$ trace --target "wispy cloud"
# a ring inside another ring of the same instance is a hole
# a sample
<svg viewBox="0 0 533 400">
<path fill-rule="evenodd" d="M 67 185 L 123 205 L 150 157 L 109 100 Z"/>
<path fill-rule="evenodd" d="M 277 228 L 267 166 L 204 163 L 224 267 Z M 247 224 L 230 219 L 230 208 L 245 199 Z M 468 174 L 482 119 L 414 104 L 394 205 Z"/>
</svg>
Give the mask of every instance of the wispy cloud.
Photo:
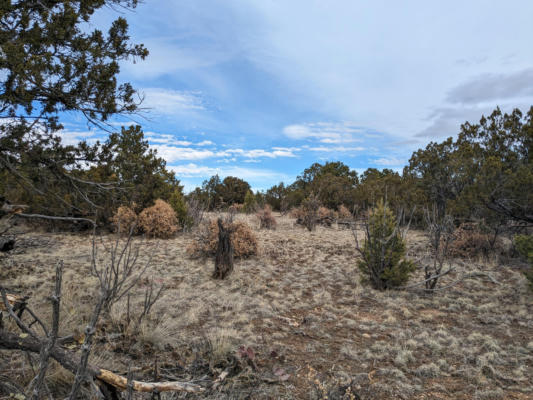
<svg viewBox="0 0 533 400">
<path fill-rule="evenodd" d="M 195 112 L 205 110 L 205 105 L 200 91 L 183 91 L 160 88 L 148 88 L 141 91 L 145 97 L 142 107 L 150 109 L 157 113 L 164 114 L 173 115 L 185 112 Z"/>
<path fill-rule="evenodd" d="M 377 159 L 373 160 L 373 163 L 382 166 L 388 166 L 386 167 L 395 166 L 401 166 L 406 164 L 405 159 L 401 159 L 394 157 L 384 157 Z"/>
<path fill-rule="evenodd" d="M 172 165 L 168 167 L 175 173 L 178 178 L 207 178 L 217 174 L 222 177 L 231 176 L 235 176 L 246 180 L 249 179 L 253 179 L 256 181 L 278 181 L 287 180 L 293 178 L 284 173 L 268 169 L 248 168 L 235 166 L 212 167 L 200 165 L 193 163 L 181 165 Z"/>
<path fill-rule="evenodd" d="M 326 152 L 328 153 L 333 152 L 337 152 L 342 153 L 356 151 L 362 151 L 366 149 L 363 147 L 358 146 L 354 147 L 336 146 L 318 146 L 316 147 L 305 147 L 309 150 L 315 152 Z"/>
<path fill-rule="evenodd" d="M 154 147 L 160 156 L 170 163 L 182 160 L 198 160 L 212 158 L 222 158 L 224 159 L 237 160 L 233 157 L 240 157 L 248 159 L 268 158 L 272 159 L 282 157 L 297 157 L 295 153 L 296 149 L 292 148 L 279 148 L 270 150 L 258 149 L 243 149 L 239 148 L 219 150 L 213 149 L 201 149 L 190 147 L 181 147 L 164 144 L 155 144 Z M 193 143 L 187 142 L 183 143 L 189 143 L 183 146 L 189 146 Z M 195 144 L 199 146 L 201 144 Z"/>
<path fill-rule="evenodd" d="M 356 136 L 364 133 L 364 129 L 357 126 L 352 123 L 346 122 L 318 122 L 316 123 L 310 123 L 289 125 L 283 128 L 283 133 L 289 138 L 298 140 L 307 139 L 315 139 L 322 143 L 334 144 L 358 142 L 362 140 Z"/>
</svg>

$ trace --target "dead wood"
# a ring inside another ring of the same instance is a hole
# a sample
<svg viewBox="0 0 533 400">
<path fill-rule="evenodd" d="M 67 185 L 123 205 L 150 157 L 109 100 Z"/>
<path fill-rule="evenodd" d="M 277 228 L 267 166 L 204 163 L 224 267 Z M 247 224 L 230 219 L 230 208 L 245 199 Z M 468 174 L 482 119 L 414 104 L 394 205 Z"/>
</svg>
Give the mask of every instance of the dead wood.
<svg viewBox="0 0 533 400">
<path fill-rule="evenodd" d="M 0 348 L 11 350 L 19 350 L 40 353 L 41 349 L 43 343 L 39 340 L 23 334 L 16 334 L 4 330 L 0 330 Z M 133 390 L 141 392 L 183 391 L 193 393 L 197 393 L 206 390 L 199 385 L 187 382 L 145 382 L 133 380 Z M 87 377 L 91 379 L 100 381 L 119 390 L 127 390 L 127 378 L 90 364 L 87 364 L 86 373 Z M 50 351 L 50 356 L 66 369 L 76 374 L 79 365 L 81 361 L 79 357 L 68 352 L 56 344 Z"/>
<path fill-rule="evenodd" d="M 219 237 L 218 244 L 215 261 L 215 270 L 213 275 L 215 279 L 224 279 L 233 269 L 233 246 L 231 240 L 231 228 L 225 227 L 220 217 L 217 222 L 219 229 Z"/>
</svg>

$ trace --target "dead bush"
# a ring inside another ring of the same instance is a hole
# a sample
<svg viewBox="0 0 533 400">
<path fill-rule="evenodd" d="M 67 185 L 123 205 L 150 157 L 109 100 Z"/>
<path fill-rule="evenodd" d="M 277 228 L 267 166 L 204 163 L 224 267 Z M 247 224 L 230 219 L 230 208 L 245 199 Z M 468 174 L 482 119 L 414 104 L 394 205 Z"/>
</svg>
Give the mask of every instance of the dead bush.
<svg viewBox="0 0 533 400">
<path fill-rule="evenodd" d="M 244 212 L 244 204 L 237 203 L 233 203 L 228 209 L 228 213 L 229 212 L 233 214 Z"/>
<path fill-rule="evenodd" d="M 318 196 L 312 195 L 305 199 L 301 207 L 291 210 L 290 216 L 296 219 L 296 224 L 305 226 L 310 231 L 314 230 L 317 224 L 329 227 L 333 224 L 338 217 L 338 215 L 335 211 L 319 205 Z"/>
<path fill-rule="evenodd" d="M 270 205 L 266 204 L 264 208 L 256 213 L 256 215 L 260 222 L 260 229 L 272 229 L 272 230 L 276 229 L 276 227 L 277 223 L 275 218 L 272 214 L 272 210 Z"/>
<path fill-rule="evenodd" d="M 346 220 L 351 219 L 353 218 L 352 214 L 346 206 L 342 205 L 340 205 L 338 209 L 338 218 Z"/>
<path fill-rule="evenodd" d="M 257 254 L 258 248 L 258 243 L 257 238 L 253 231 L 245 222 L 239 221 L 229 222 L 224 220 L 224 224 L 231 232 L 231 241 L 233 246 L 235 258 L 246 258 Z M 207 257 L 214 256 L 218 247 L 219 237 L 219 231 L 216 218 L 202 224 L 198 230 L 195 240 L 187 247 L 187 253 L 192 257 Z"/>
<path fill-rule="evenodd" d="M 323 207 L 319 207 L 317 214 L 317 222 L 321 225 L 330 227 L 334 221 L 338 218 L 338 215 L 335 211 L 322 206 Z"/>
<path fill-rule="evenodd" d="M 114 214 L 111 219 L 111 223 L 116 233 L 129 234 L 130 232 L 134 234 L 137 233 L 138 229 L 137 222 L 138 224 L 138 218 L 135 212 L 132 207 L 126 206 L 120 206 Z"/>
<path fill-rule="evenodd" d="M 170 205 L 161 199 L 156 199 L 154 206 L 144 209 L 139 215 L 139 224 L 144 233 L 152 237 L 163 238 L 170 238 L 179 228 L 179 226 L 175 212 Z"/>
<path fill-rule="evenodd" d="M 492 250 L 490 234 L 482 233 L 477 223 L 463 223 L 454 231 L 452 240 L 449 246 L 449 252 L 450 256 L 458 258 L 474 258 L 482 255 L 487 256 Z"/>
</svg>

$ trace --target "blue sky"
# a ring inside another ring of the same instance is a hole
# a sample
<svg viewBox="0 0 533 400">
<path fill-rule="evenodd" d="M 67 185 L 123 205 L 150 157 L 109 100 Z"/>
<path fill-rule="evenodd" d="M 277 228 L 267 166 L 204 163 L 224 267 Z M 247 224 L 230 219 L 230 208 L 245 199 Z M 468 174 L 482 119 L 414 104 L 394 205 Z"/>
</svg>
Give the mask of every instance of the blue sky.
<svg viewBox="0 0 533 400">
<path fill-rule="evenodd" d="M 237 176 L 247 180 L 254 189 L 265 189 L 281 181 L 290 182 L 313 162 L 340 160 L 360 172 L 369 167 L 401 169 L 413 151 L 434 140 L 441 140 L 458 132 L 460 124 L 468 120 L 474 122 L 498 105 L 505 111 L 517 107 L 525 109 L 533 104 L 533 23 L 533 1 L 444 1 L 268 0 L 247 1 L 219 0 L 147 1 L 132 12 L 122 12 L 129 22 L 132 41 L 145 44 L 151 53 L 145 61 L 122 64 L 120 79 L 131 82 L 145 97 L 143 115 L 135 118 L 143 127 L 148 139 L 189 191 L 213 174 Z M 66 142 L 102 136 L 97 130 L 89 130 L 81 118 L 69 117 L 63 133 Z M 105 28 L 118 14 L 107 8 L 96 15 L 92 26 Z M 131 119 L 117 119 L 115 125 L 132 123 Z"/>
</svg>

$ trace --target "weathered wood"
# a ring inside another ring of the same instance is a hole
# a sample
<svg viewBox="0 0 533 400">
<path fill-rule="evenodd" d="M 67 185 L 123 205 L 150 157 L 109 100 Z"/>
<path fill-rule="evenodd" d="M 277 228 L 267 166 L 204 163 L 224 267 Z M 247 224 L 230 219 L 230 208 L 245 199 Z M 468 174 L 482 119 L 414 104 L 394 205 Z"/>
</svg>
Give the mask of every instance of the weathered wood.
<svg viewBox="0 0 533 400">
<path fill-rule="evenodd" d="M 133 390 L 143 392 L 181 391 L 193 393 L 203 392 L 205 389 L 201 386 L 187 382 L 173 381 L 175 382 L 144 382 L 133 380 Z M 0 330 L 0 348 L 14 350 L 28 351 L 38 353 L 41 351 L 42 342 L 24 334 L 16 334 L 4 330 Z M 127 387 L 127 378 L 116 374 L 108 370 L 99 368 L 90 364 L 88 364 L 86 372 L 89 378 L 98 380 L 119 390 L 125 390 Z M 80 361 L 78 357 L 55 345 L 49 354 L 53 358 L 66 369 L 74 373 L 76 373 Z"/>
<path fill-rule="evenodd" d="M 28 297 L 23 297 L 12 294 L 6 294 L 7 300 L 13 309 L 13 311 L 18 312 L 20 315 L 25 308 L 26 308 Z M 3 302 L 1 300 L 0 302 L 0 311 L 7 311 L 5 306 Z"/>
<path fill-rule="evenodd" d="M 223 223 L 221 218 L 217 220 L 219 231 L 219 238 L 217 250 L 215 260 L 215 270 L 213 275 L 215 279 L 224 279 L 233 269 L 233 246 L 231 240 L 231 230 L 229 227 L 225 227 Z"/>
</svg>

